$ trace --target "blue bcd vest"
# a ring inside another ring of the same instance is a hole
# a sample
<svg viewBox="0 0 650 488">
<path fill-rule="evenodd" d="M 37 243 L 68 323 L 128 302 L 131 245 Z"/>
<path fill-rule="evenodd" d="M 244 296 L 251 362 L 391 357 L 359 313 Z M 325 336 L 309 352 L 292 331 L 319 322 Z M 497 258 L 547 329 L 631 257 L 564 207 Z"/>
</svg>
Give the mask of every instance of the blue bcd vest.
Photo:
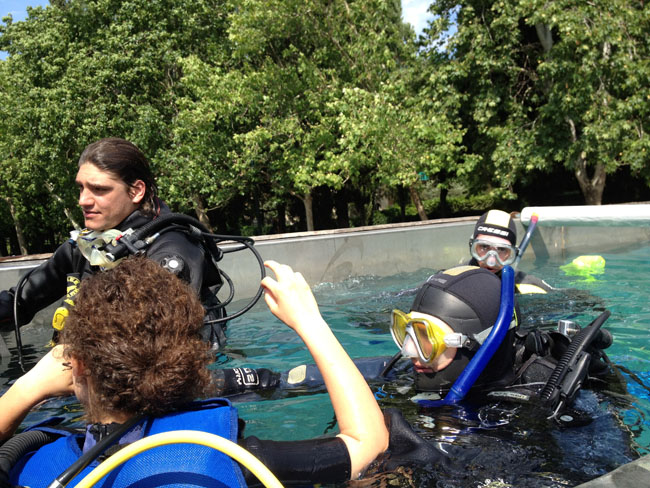
<svg viewBox="0 0 650 488">
<path fill-rule="evenodd" d="M 111 487 L 115 488 L 131 486 L 140 488 L 193 486 L 204 487 L 245 487 L 246 483 L 238 464 L 229 456 L 209 447 L 192 444 L 174 444 L 152 448 L 137 455 L 107 474 L 95 487 Z M 197 430 L 215 434 L 235 442 L 237 438 L 237 412 L 227 399 L 211 399 L 192 403 L 187 410 L 172 413 L 160 418 L 147 419 L 142 430 L 143 437 L 163 432 L 178 430 Z M 47 488 L 51 482 L 82 455 L 78 440 L 83 435 L 60 431 L 64 436 L 23 457 L 12 470 L 10 480 L 14 484 L 36 488 Z M 66 486 L 73 487 L 78 483 L 99 464 L 96 460 L 88 466 Z M 50 432 L 54 429 L 44 428 Z"/>
</svg>

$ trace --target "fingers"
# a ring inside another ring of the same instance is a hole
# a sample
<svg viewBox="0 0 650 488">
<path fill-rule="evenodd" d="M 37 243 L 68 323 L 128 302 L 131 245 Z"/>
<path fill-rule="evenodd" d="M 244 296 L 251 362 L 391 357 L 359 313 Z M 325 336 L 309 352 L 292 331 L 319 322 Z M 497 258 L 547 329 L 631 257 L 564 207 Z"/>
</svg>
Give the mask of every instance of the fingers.
<svg viewBox="0 0 650 488">
<path fill-rule="evenodd" d="M 264 264 L 267 268 L 271 269 L 274 273 L 278 282 L 284 281 L 289 282 L 294 282 L 300 285 L 309 286 L 300 272 L 294 272 L 291 266 L 282 264 L 272 260 L 267 260 Z M 272 278 L 268 278 L 270 282 L 276 282 Z M 262 281 L 264 287 L 264 282 L 268 277 Z"/>
<path fill-rule="evenodd" d="M 278 280 L 291 276 L 293 274 L 293 270 L 290 266 L 281 264 L 273 260 L 268 260 L 264 262 L 265 267 L 269 268 L 275 275 Z"/>
<path fill-rule="evenodd" d="M 261 283 L 265 291 L 265 300 L 272 313 L 289 325 L 296 323 L 296 317 L 308 315 L 313 316 L 317 314 L 318 308 L 310 288 L 301 273 L 295 271 L 289 266 L 271 260 L 264 262 L 265 266 L 275 274 L 276 279 L 266 276 Z"/>
</svg>

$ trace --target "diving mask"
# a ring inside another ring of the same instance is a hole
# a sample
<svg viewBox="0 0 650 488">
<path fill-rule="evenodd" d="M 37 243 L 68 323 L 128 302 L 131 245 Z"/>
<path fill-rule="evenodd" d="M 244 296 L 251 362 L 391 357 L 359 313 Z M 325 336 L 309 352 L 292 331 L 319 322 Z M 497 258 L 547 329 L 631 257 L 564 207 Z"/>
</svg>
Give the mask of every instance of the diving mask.
<svg viewBox="0 0 650 488">
<path fill-rule="evenodd" d="M 433 316 L 432 319 L 413 317 L 411 313 L 406 314 L 396 309 L 392 311 L 390 331 L 394 341 L 404 354 L 410 357 L 418 357 L 425 362 L 430 362 L 438 357 L 449 347 L 459 348 L 465 346 L 469 343 L 469 337 L 460 333 L 447 333 Z M 416 351 L 408 351 L 410 342 L 414 344 Z"/>
<path fill-rule="evenodd" d="M 512 264 L 516 258 L 518 250 L 516 246 L 505 244 L 498 244 L 489 240 L 477 239 L 470 239 L 470 250 L 472 257 L 478 261 L 486 261 L 492 256 L 500 265 L 504 266 Z"/>
</svg>

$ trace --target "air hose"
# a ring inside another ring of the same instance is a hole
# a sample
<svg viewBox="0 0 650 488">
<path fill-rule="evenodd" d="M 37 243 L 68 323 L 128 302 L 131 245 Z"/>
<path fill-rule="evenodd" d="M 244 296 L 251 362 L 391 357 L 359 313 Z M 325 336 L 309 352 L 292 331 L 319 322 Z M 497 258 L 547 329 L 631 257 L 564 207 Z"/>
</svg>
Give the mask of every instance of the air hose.
<svg viewBox="0 0 650 488">
<path fill-rule="evenodd" d="M 112 445 L 116 443 L 127 431 L 143 420 L 144 415 L 135 415 L 104 438 L 87 451 L 76 461 L 58 476 L 47 488 L 59 488 L 64 487 L 87 466 L 108 449 Z"/>
<path fill-rule="evenodd" d="M 19 317 L 18 312 L 18 298 L 20 295 L 21 290 L 28 277 L 30 276 L 33 270 L 32 269 L 22 277 L 16 286 L 14 294 L 14 302 L 13 306 L 14 316 L 14 322 L 15 332 L 16 346 L 18 353 L 18 358 L 20 367 L 24 374 L 26 372 L 22 347 L 22 339 L 20 331 Z"/>
<path fill-rule="evenodd" d="M 580 357 L 585 351 L 595 340 L 599 340 L 602 336 L 600 328 L 610 315 L 610 311 L 605 311 L 599 316 L 588 326 L 577 333 L 574 337 L 569 346 L 558 362 L 549 379 L 540 394 L 540 398 L 543 403 L 550 406 L 562 392 L 558 390 L 566 376 L 576 364 L 580 364 Z M 559 405 L 566 400 L 561 397 Z"/>
<path fill-rule="evenodd" d="M 115 246 L 111 243 L 106 245 L 106 256 L 114 262 L 130 253 L 136 254 L 144 252 L 146 248 L 157 236 L 160 231 L 178 230 L 178 225 L 185 225 L 190 235 L 204 242 L 215 263 L 221 260 L 224 254 L 241 250 L 247 248 L 254 254 L 260 267 L 260 281 L 267 275 L 262 258 L 253 246 L 254 242 L 251 238 L 240 236 L 234 236 L 211 234 L 206 227 L 194 218 L 183 214 L 170 213 L 159 217 L 131 232 L 127 231 L 117 238 Z M 252 308 L 263 294 L 263 289 L 260 285 L 256 294 L 247 305 L 237 312 L 226 316 L 209 320 L 205 323 L 216 323 L 225 322 L 240 316 Z M 219 304 L 219 308 L 223 308 L 230 303 L 234 296 L 234 287 L 231 279 L 221 268 L 217 267 L 219 273 L 227 282 L 230 290 L 228 298 L 223 302 Z M 225 241 L 239 242 L 242 246 L 227 250 L 220 249 L 216 244 Z"/>
<path fill-rule="evenodd" d="M 7 440 L 0 448 L 0 481 L 8 481 L 8 476 L 11 470 L 23 456 L 39 448 L 56 440 L 61 435 L 39 430 L 29 430 L 16 435 Z"/>
<path fill-rule="evenodd" d="M 171 214 L 162 215 L 130 233 L 126 232 L 116 239 L 117 245 L 108 244 L 106 247 L 108 259 L 115 261 L 131 253 L 135 254 L 139 252 L 143 252 L 149 243 L 146 239 L 155 235 L 155 233 L 173 224 L 187 224 L 197 229 L 199 235 L 209 231 L 197 220 L 192 217 L 182 214 L 171 213 Z M 221 252 L 212 241 L 211 245 L 206 239 L 206 244 L 217 262 L 222 256 Z"/>
<path fill-rule="evenodd" d="M 402 353 L 400 349 L 394 356 L 393 355 L 381 372 L 379 376 L 381 378 L 385 377 L 395 364 L 402 356 Z"/>
<path fill-rule="evenodd" d="M 189 430 L 180 430 L 157 434 L 143 438 L 127 446 L 111 456 L 86 476 L 77 484 L 75 488 L 89 488 L 93 486 L 111 471 L 138 454 L 152 448 L 171 444 L 186 443 L 196 444 L 210 447 L 226 454 L 244 466 L 252 473 L 268 488 L 283 488 L 282 484 L 265 465 L 250 453 L 236 443 L 216 435 L 205 432 Z"/>
</svg>

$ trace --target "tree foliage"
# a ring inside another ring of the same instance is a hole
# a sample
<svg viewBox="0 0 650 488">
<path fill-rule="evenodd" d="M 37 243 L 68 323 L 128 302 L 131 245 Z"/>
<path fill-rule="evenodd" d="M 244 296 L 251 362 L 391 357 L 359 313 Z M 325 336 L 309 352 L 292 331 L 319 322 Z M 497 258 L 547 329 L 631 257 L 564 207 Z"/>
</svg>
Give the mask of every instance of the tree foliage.
<svg viewBox="0 0 650 488">
<path fill-rule="evenodd" d="M 648 100 L 650 96 L 648 49 L 649 10 L 642 2 L 623 0 L 586 2 L 523 0 L 471 1 L 443 1 L 434 2 L 431 9 L 440 16 L 429 32 L 430 41 L 439 39 L 444 29 L 455 21 L 457 30 L 447 45 L 448 61 L 445 66 L 452 74 L 454 86 L 464 102 L 460 114 L 467 129 L 466 142 L 471 153 L 477 155 L 482 163 L 481 178 L 500 188 L 510 189 L 522 174 L 535 169 L 549 170 L 559 163 L 575 174 L 587 204 L 600 204 L 607 176 L 628 165 L 638 175 L 645 171 L 648 147 Z"/>
<path fill-rule="evenodd" d="M 0 231 L 0 253 L 51 251 L 80 220 L 74 182 L 77 158 L 84 146 L 102 137 L 117 136 L 132 140 L 151 158 L 162 196 L 174 210 L 196 215 L 206 226 L 233 233 L 265 233 L 373 223 L 381 197 L 402 202 L 407 194 L 422 220 L 428 217 L 426 198 L 436 194 L 444 216 L 447 193 L 461 187 L 466 195 L 515 200 L 520 184 L 543 172 L 571 172 L 579 183 L 587 203 L 600 203 L 607 176 L 625 169 L 635 178 L 647 178 L 649 76 L 648 9 L 643 3 L 626 0 L 583 2 L 524 0 L 433 1 L 431 9 L 437 16 L 419 40 L 401 20 L 400 0 L 160 0 L 56 0 L 46 7 L 29 9 L 26 21 L 15 22 L 8 16 L 0 27 L 0 48 L 10 54 L 0 65 Z"/>
</svg>

